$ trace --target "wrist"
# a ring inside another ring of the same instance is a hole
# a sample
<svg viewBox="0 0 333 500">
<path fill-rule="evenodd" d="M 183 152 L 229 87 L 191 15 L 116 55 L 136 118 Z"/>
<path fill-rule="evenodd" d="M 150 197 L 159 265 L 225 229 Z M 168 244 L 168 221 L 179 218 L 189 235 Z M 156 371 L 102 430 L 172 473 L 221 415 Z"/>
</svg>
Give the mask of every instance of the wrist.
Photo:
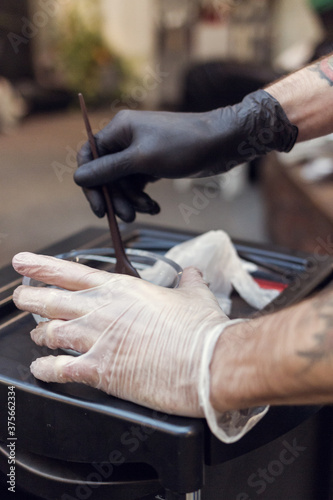
<svg viewBox="0 0 333 500">
<path fill-rule="evenodd" d="M 257 423 L 267 412 L 268 407 L 250 403 L 256 400 L 246 397 L 241 398 L 239 392 L 235 394 L 234 388 L 240 389 L 239 378 L 239 372 L 235 375 L 233 368 L 237 366 L 242 368 L 242 363 L 234 364 L 234 353 L 243 351 L 244 333 L 249 331 L 248 326 L 248 320 L 242 319 L 235 319 L 224 323 L 206 343 L 201 359 L 201 373 L 199 383 L 199 401 L 208 425 L 213 434 L 219 439 L 229 443 L 237 441 Z M 217 366 L 212 366 L 217 360 Z M 236 350 L 232 346 L 236 346 Z"/>
<path fill-rule="evenodd" d="M 332 132 L 332 119 L 330 111 L 333 100 L 331 88 L 333 82 L 331 69 L 332 59 L 331 55 L 308 66 L 268 86 L 265 90 L 280 103 L 289 119 L 293 123 L 298 127 L 299 131 L 297 142 L 300 142 L 322 136 Z M 329 66 L 329 73 L 327 75 L 326 66 Z"/>
<path fill-rule="evenodd" d="M 267 405 L 288 403 L 288 397 L 298 391 L 298 378 L 296 374 L 301 368 L 295 357 L 295 342 L 299 342 L 293 334 L 296 328 L 293 309 L 284 311 L 282 315 L 278 313 L 229 326 L 219 340 L 214 351 L 210 368 L 211 372 L 211 403 L 215 410 L 222 411 L 249 408 Z"/>
<path fill-rule="evenodd" d="M 215 410 L 221 413 L 231 410 L 238 410 L 256 406 L 262 404 L 261 400 L 261 396 L 263 392 L 262 383 L 259 372 L 259 366 L 255 359 L 257 352 L 257 340 L 254 334 L 252 321 L 232 325 L 226 328 L 216 344 L 210 367 L 210 400 L 212 405 Z"/>
<path fill-rule="evenodd" d="M 307 301 L 277 313 L 250 320 L 244 323 L 232 325 L 225 330 L 219 339 L 214 350 L 210 367 L 210 401 L 215 410 L 221 412 L 229 410 L 269 405 L 321 404 L 332 402 L 332 379 L 331 374 L 333 369 L 332 352 L 333 327 L 331 325 L 331 315 L 332 293 Z"/>
<path fill-rule="evenodd" d="M 289 152 L 297 141 L 298 130 L 296 126 L 291 123 L 279 102 L 274 97 L 264 90 L 258 90 L 245 97 L 242 102 L 234 105 L 212 111 L 216 123 L 212 136 L 213 145 L 220 148 L 219 154 L 223 156 L 226 172 L 235 166 L 266 154 L 272 151 Z"/>
</svg>

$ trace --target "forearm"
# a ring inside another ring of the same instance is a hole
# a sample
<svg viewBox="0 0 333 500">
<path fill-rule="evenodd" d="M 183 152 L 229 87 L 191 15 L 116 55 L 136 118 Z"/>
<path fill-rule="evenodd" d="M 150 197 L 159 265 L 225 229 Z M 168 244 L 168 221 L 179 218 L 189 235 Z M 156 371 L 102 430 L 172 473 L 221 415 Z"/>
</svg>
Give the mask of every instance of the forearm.
<svg viewBox="0 0 333 500">
<path fill-rule="evenodd" d="M 324 295 L 304 302 L 298 305 L 278 313 L 230 326 L 221 336 L 215 349 L 211 365 L 211 401 L 214 408 L 221 411 L 264 405 L 311 404 L 333 403 L 333 290 Z"/>
<path fill-rule="evenodd" d="M 333 132 L 333 114 L 332 110 L 333 102 L 333 54 L 332 54 L 268 86 L 265 90 L 271 95 L 276 98 L 283 108 L 291 123 L 297 126 L 299 130 L 298 141 L 299 142 L 325 135 Z"/>
</svg>

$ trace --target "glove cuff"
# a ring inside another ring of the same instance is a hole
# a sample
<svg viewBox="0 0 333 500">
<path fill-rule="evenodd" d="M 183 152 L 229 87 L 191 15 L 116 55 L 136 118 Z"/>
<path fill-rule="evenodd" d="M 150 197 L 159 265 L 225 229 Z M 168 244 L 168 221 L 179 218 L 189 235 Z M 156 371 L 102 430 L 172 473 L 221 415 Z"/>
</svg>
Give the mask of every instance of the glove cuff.
<svg viewBox="0 0 333 500">
<path fill-rule="evenodd" d="M 202 408 L 208 425 L 212 433 L 221 441 L 227 443 L 232 443 L 237 441 L 242 437 L 260 421 L 267 412 L 269 408 L 268 406 L 249 408 L 247 409 L 233 410 L 220 413 L 213 408 L 210 401 L 210 366 L 216 344 L 218 340 L 223 333 L 224 329 L 232 324 L 248 321 L 248 319 L 237 319 L 230 320 L 217 327 L 205 344 L 202 355 L 201 361 L 198 390 L 199 403 Z"/>
<path fill-rule="evenodd" d="M 298 135 L 298 129 L 296 125 L 291 124 L 285 112 L 279 102 L 265 90 L 259 90 L 246 96 L 240 105 L 240 115 L 246 113 L 250 122 L 246 124 L 251 127 L 248 130 L 248 137 L 246 140 L 249 146 L 253 148 L 255 152 L 255 156 L 259 156 L 274 150 L 281 152 L 290 152 L 296 142 Z"/>
<path fill-rule="evenodd" d="M 298 128 L 290 122 L 280 103 L 265 90 L 259 90 L 248 95 L 238 104 L 211 111 L 209 116 L 216 125 L 210 146 L 212 156 L 221 158 L 220 162 L 210 170 L 205 169 L 199 176 L 208 176 L 228 171 L 240 164 L 251 161 L 272 151 L 289 152 L 296 142 L 298 135 Z"/>
</svg>

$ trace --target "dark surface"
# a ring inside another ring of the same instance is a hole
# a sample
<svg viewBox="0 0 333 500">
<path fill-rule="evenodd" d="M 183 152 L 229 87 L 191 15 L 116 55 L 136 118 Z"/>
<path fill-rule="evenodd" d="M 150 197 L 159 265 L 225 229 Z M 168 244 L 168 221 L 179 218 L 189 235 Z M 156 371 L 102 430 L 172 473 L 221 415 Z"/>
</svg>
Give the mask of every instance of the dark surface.
<svg viewBox="0 0 333 500">
<path fill-rule="evenodd" d="M 316 416 L 319 407 L 279 407 L 272 409 L 264 419 L 238 443 L 226 446 L 212 436 L 203 420 L 169 416 L 111 397 L 100 391 L 78 384 L 46 384 L 37 380 L 30 374 L 29 365 L 36 357 L 50 353 L 49 349 L 36 346 L 30 339 L 29 332 L 34 326 L 34 321 L 30 314 L 17 311 L 11 302 L 10 295 L 21 280 L 9 266 L 0 275 L 1 292 L 0 313 L 0 429 L 0 468 L 5 474 L 8 469 L 5 444 L 7 439 L 7 405 L 8 386 L 15 385 L 16 390 L 17 484 L 47 499 L 56 499 L 64 492 L 77 496 L 78 483 L 94 492 L 93 499 L 116 498 L 129 500 L 158 492 L 162 486 L 175 492 L 186 493 L 203 487 L 205 465 L 213 468 L 261 449 L 268 455 L 270 444 Z M 265 264 L 273 264 L 282 268 L 281 281 L 285 280 L 285 270 L 291 270 L 306 281 L 305 291 L 307 295 L 318 287 L 318 273 L 307 272 L 306 280 L 304 274 L 309 265 L 305 254 L 283 252 L 236 242 L 236 249 L 263 261 L 263 266 L 259 276 L 269 277 Z M 133 225 L 123 233 L 126 245 L 164 252 L 171 246 L 188 238 L 192 235 Z M 107 231 L 90 229 L 46 250 L 45 253 L 54 254 L 81 247 L 103 247 L 109 244 Z M 87 484 L 87 478 L 96 477 L 96 465 L 106 462 L 105 469 L 98 469 L 101 484 L 95 489 Z M 321 275 L 321 282 L 327 282 L 332 269 L 327 263 Z M 234 311 L 238 315 L 244 305 L 238 297 L 234 297 Z M 294 285 L 300 301 L 302 288 L 291 282 L 288 290 Z M 284 300 L 270 308 L 284 307 L 288 304 Z M 324 474 L 322 467 L 313 474 Z M 254 311 L 246 310 L 246 316 Z"/>
</svg>

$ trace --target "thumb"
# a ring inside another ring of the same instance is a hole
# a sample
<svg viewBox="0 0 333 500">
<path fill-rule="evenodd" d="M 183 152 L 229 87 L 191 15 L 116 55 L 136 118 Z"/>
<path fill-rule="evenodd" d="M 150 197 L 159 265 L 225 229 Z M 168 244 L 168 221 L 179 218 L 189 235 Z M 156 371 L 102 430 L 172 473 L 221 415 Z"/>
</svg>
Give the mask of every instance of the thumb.
<svg viewBox="0 0 333 500">
<path fill-rule="evenodd" d="M 59 383 L 72 382 L 77 382 L 84 383 L 91 386 L 96 387 L 98 383 L 98 378 L 96 370 L 90 369 L 90 366 L 84 356 L 76 357 L 64 355 L 54 356 L 53 355 L 39 358 L 32 362 L 30 369 L 33 375 L 37 378 L 45 382 L 55 382 Z"/>
<path fill-rule="evenodd" d="M 204 279 L 202 274 L 200 270 L 196 268 L 191 266 L 184 269 L 183 272 L 179 287 L 184 289 L 187 288 L 199 287 L 203 287 L 207 288 L 208 284 L 207 283 Z"/>
</svg>

